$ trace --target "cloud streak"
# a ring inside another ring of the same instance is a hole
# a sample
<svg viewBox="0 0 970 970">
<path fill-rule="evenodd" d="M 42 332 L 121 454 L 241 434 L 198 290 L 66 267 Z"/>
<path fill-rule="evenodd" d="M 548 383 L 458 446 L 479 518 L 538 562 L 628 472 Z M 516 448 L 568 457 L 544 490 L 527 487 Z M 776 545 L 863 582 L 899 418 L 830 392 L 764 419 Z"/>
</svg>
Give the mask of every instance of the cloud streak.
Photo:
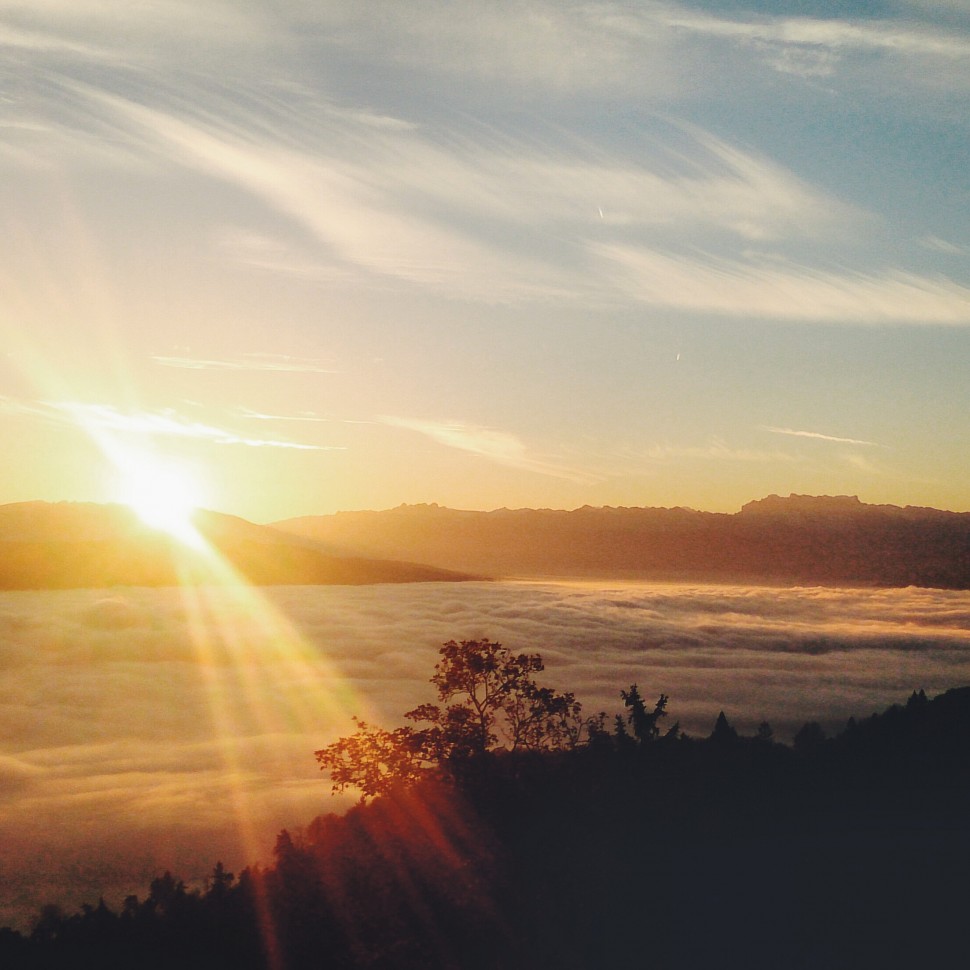
<svg viewBox="0 0 970 970">
<path fill-rule="evenodd" d="M 940 30 L 898 21 L 867 21 L 838 18 L 797 18 L 783 17 L 754 20 L 729 19 L 695 13 L 674 13 L 674 7 L 663 19 L 668 26 L 706 35 L 782 48 L 797 47 L 841 53 L 856 51 L 890 51 L 958 62 L 970 56 L 970 37 L 958 32 Z"/>
<path fill-rule="evenodd" d="M 688 311 L 712 312 L 730 316 L 753 316 L 805 322 L 838 322 L 859 324 L 894 323 L 940 324 L 965 326 L 970 324 L 970 289 L 944 278 L 933 278 L 892 270 L 880 274 L 859 272 L 839 273 L 772 261 L 755 262 L 713 257 L 702 259 L 629 246 L 606 244 L 592 247 L 593 255 L 603 260 L 620 288 L 641 302 Z"/>
<path fill-rule="evenodd" d="M 518 138 L 497 152 L 493 143 L 465 134 L 445 149 L 420 129 L 364 125 L 355 114 L 325 108 L 318 121 L 332 138 L 325 143 L 307 129 L 285 148 L 256 134 L 267 119 L 244 113 L 235 125 L 213 126 L 76 84 L 74 93 L 103 107 L 143 145 L 177 163 L 236 185 L 311 232 L 322 249 L 317 269 L 302 258 L 292 265 L 266 237 L 235 233 L 229 249 L 245 262 L 299 276 L 338 279 L 342 266 L 480 300 L 603 298 L 613 280 L 599 277 L 595 263 L 564 273 L 561 261 L 579 262 L 603 234 L 716 231 L 758 241 L 820 236 L 859 220 L 858 212 L 804 183 L 780 167 L 690 126 L 669 129 L 667 141 L 654 148 L 655 160 L 632 161 L 574 149 L 528 147 Z"/>
<path fill-rule="evenodd" d="M 955 256 L 970 256 L 970 248 L 953 243 L 939 237 L 932 235 L 923 237 L 919 241 L 920 245 L 929 250 Z"/>
<path fill-rule="evenodd" d="M 21 29 L 0 23 L 0 48 L 11 48 L 38 54 L 66 54 L 86 60 L 102 62 L 114 60 L 114 55 L 105 47 L 82 42 L 48 31 Z M 0 5 L 0 16 L 4 10 Z"/>
<path fill-rule="evenodd" d="M 590 473 L 567 468 L 553 462 L 531 456 L 527 447 L 519 438 L 506 432 L 459 422 L 434 421 L 387 416 L 382 416 L 378 420 L 387 425 L 404 429 L 424 435 L 441 445 L 460 450 L 508 467 L 578 482 L 588 482 L 597 480 Z"/>
<path fill-rule="evenodd" d="M 337 419 L 321 416 L 308 411 L 296 414 L 273 414 L 258 412 L 248 408 L 240 408 L 238 413 L 245 418 L 253 420 L 310 423 L 332 423 Z M 351 422 L 355 423 L 371 423 L 369 422 Z"/>
<path fill-rule="evenodd" d="M 115 62 L 130 68 L 133 64 L 158 62 L 160 41 L 180 40 L 183 46 L 199 39 L 218 40 L 220 46 L 236 47 L 255 43 L 261 31 L 265 39 L 271 21 L 258 13 L 258 5 L 246 2 L 228 3 L 223 0 L 208 0 L 202 7 L 187 0 L 146 0 L 126 5 L 124 12 L 125 34 L 118 36 L 117 27 L 120 10 L 108 0 L 33 0 L 28 4 L 12 0 L 1 0 L 0 5 L 0 22 L 6 18 L 13 26 L 4 25 L 0 39 L 9 34 L 11 39 L 4 42 L 26 45 L 39 50 L 52 49 Z M 178 51 L 169 51 L 167 56 L 175 56 Z"/>
<path fill-rule="evenodd" d="M 866 446 L 879 447 L 874 442 L 863 440 L 829 435 L 817 432 L 770 426 L 765 426 L 765 430 L 777 434 L 806 438 L 830 442 Z"/>
<path fill-rule="evenodd" d="M 846 58 L 861 60 L 872 54 L 894 54 L 915 60 L 923 70 L 913 76 L 914 83 L 955 73 L 950 83 L 965 84 L 968 78 L 955 71 L 970 55 L 970 37 L 958 29 L 944 30 L 918 21 L 918 12 L 910 9 L 905 20 L 785 16 L 733 17 L 707 13 L 670 1 L 632 5 L 618 2 L 497 2 L 483 10 L 480 5 L 465 4 L 465 14 L 443 19 L 436 4 L 416 0 L 404 11 L 397 4 L 376 0 L 365 13 L 347 6 L 331 5 L 313 12 L 305 5 L 291 6 L 295 19 L 338 38 L 334 46 L 366 56 L 379 51 L 398 65 L 417 71 L 431 64 L 436 72 L 473 77 L 483 82 L 561 92 L 583 91 L 616 92 L 635 88 L 644 97 L 672 96 L 688 85 L 687 70 L 712 44 L 722 60 L 733 53 L 750 56 L 752 50 L 773 70 L 807 77 L 832 75 Z M 864 64 L 877 77 L 881 72 L 881 64 Z"/>
<path fill-rule="evenodd" d="M 658 156 L 656 169 L 602 158 L 549 156 L 517 145 L 501 154 L 471 139 L 443 151 L 419 131 L 373 128 L 337 111 L 321 118 L 334 143 L 284 147 L 262 140 L 254 117 L 248 119 L 246 136 L 77 85 L 77 90 L 104 107 L 140 141 L 177 163 L 236 185 L 311 233 L 320 247 L 322 275 L 326 264 L 478 301 L 543 300 L 615 301 L 617 292 L 638 301 L 688 311 L 808 322 L 970 324 L 970 289 L 941 276 L 925 276 L 892 268 L 876 271 L 823 269 L 779 257 L 697 256 L 697 247 L 678 254 L 685 240 L 664 248 L 620 238 L 728 233 L 740 239 L 781 244 L 807 237 L 825 238 L 860 221 L 861 214 L 800 182 L 780 167 L 687 126 L 678 137 L 692 148 L 692 162 L 666 173 Z M 161 364 L 191 366 L 179 358 L 162 358 Z"/>
<path fill-rule="evenodd" d="M 701 446 L 658 444 L 636 452 L 639 456 L 658 462 L 665 462 L 686 459 L 694 459 L 739 462 L 795 462 L 799 460 L 797 456 L 777 451 L 766 451 L 758 449 L 735 448 L 720 439 L 713 439 L 707 445 Z"/>
<path fill-rule="evenodd" d="M 841 270 L 784 255 L 797 244 L 862 239 L 873 217 L 803 180 L 763 155 L 732 145 L 696 126 L 651 118 L 638 152 L 609 152 L 549 131 L 525 135 L 432 121 L 429 125 L 316 100 L 301 117 L 282 111 L 267 91 L 250 85 L 233 98 L 200 92 L 200 105 L 190 108 L 193 91 L 154 86 L 127 87 L 125 95 L 67 79 L 59 82 L 71 116 L 85 118 L 95 144 L 123 142 L 128 152 L 211 177 L 243 192 L 313 240 L 301 249 L 251 230 L 221 230 L 223 258 L 285 276 L 342 286 L 361 281 L 406 285 L 489 304 L 522 301 L 614 303 L 619 297 L 691 312 L 858 324 L 887 322 L 965 325 L 970 322 L 970 290 L 946 278 L 894 268 Z M 800 38 L 799 43 L 861 44 L 867 29 L 829 24 L 752 25 L 684 15 L 673 27 L 727 36 Z M 230 359 L 197 360 L 173 356 L 155 358 L 161 366 L 231 369 L 241 363 Z M 773 247 L 766 257 L 736 258 L 738 240 Z M 630 16 L 616 9 L 609 30 L 628 31 Z"/>
<path fill-rule="evenodd" d="M 157 364 L 167 367 L 192 370 L 222 370 L 256 372 L 316 373 L 323 374 L 338 373 L 333 369 L 326 366 L 322 360 L 298 358 L 280 354 L 244 354 L 241 358 L 231 359 L 212 359 L 177 356 L 154 356 L 150 358 Z"/>
<path fill-rule="evenodd" d="M 67 416 L 73 424 L 83 428 L 153 437 L 169 437 L 199 440 L 222 445 L 239 445 L 258 448 L 278 448 L 308 451 L 333 450 L 336 446 L 315 445 L 283 440 L 248 437 L 200 422 L 187 420 L 168 410 L 159 412 L 143 411 L 122 411 L 110 405 L 75 402 L 45 402 L 44 407 L 49 413 Z M 42 414 L 44 409 L 28 407 L 26 413 Z"/>
</svg>

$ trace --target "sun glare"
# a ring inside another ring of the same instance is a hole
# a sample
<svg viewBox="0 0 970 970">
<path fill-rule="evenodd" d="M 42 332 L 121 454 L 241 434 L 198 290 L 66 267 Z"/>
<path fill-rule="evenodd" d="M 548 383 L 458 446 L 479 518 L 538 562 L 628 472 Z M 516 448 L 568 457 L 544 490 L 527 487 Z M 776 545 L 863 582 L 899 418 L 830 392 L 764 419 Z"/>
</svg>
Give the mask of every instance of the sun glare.
<svg viewBox="0 0 970 970">
<path fill-rule="evenodd" d="M 131 507 L 146 525 L 169 534 L 190 546 L 199 546 L 201 539 L 192 521 L 193 512 L 200 506 L 201 494 L 199 486 L 187 469 L 173 462 L 144 455 L 126 457 L 123 467 L 119 469 L 121 477 L 119 500 Z"/>
</svg>

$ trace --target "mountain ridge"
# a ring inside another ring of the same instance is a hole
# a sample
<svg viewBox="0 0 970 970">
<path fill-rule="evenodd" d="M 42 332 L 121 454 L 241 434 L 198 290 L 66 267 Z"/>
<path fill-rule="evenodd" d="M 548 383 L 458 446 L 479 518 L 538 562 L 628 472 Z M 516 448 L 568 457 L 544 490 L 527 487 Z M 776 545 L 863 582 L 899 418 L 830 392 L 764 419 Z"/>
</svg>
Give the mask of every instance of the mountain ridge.
<svg viewBox="0 0 970 970">
<path fill-rule="evenodd" d="M 814 585 L 919 586 L 970 589 L 970 514 L 922 507 L 865 504 L 856 496 L 792 496 L 772 495 L 746 504 L 738 513 L 701 512 L 685 508 L 583 507 L 572 510 L 539 509 L 455 510 L 435 505 L 404 505 L 384 511 L 339 512 L 329 516 L 298 517 L 273 523 L 274 528 L 323 542 L 330 551 L 432 562 L 442 567 L 516 578 L 561 577 Z"/>
<path fill-rule="evenodd" d="M 0 589 L 55 589 L 124 586 L 171 586 L 219 581 L 201 553 L 192 550 L 173 537 L 143 523 L 131 508 L 118 504 L 23 502 L 0 506 Z M 231 567 L 223 576 L 257 585 L 358 585 L 382 583 L 462 581 L 479 577 L 407 561 L 352 555 L 334 555 L 314 540 L 290 534 L 234 516 L 198 509 L 192 521 L 210 551 L 219 553 L 221 567 Z"/>
<path fill-rule="evenodd" d="M 749 583 L 762 585 L 915 586 L 970 590 L 970 514 L 924 507 L 866 504 L 856 496 L 791 495 L 753 499 L 735 513 L 705 512 L 682 507 L 582 507 L 571 510 L 518 508 L 487 511 L 452 509 L 434 504 L 402 505 L 382 511 L 345 511 L 323 516 L 304 516 L 261 525 L 227 514 L 199 509 L 193 520 L 200 533 L 244 579 L 256 585 L 452 581 L 499 577 Z M 130 507 L 83 502 L 21 502 L 0 506 L 0 590 L 127 585 L 176 585 L 192 579 L 191 556 L 175 539 L 144 524 Z"/>
</svg>

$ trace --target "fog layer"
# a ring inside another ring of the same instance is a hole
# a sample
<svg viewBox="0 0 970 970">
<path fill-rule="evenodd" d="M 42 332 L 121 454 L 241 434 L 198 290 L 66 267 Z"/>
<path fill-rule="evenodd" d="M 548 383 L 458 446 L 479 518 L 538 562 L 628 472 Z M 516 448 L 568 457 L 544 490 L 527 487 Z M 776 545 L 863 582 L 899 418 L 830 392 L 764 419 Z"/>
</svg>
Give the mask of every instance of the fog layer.
<svg viewBox="0 0 970 970">
<path fill-rule="evenodd" d="M 849 715 L 864 716 L 923 688 L 930 695 L 970 682 L 970 593 L 922 589 L 852 590 L 590 583 L 498 583 L 209 590 L 143 589 L 0 593 L 0 923 L 24 923 L 43 901 L 55 899 L 73 907 L 105 890 L 110 899 L 144 888 L 165 867 L 199 881 L 220 857 L 231 867 L 268 858 L 276 832 L 348 803 L 332 799 L 312 752 L 352 728 L 351 714 L 391 726 L 414 704 L 435 698 L 428 680 L 442 641 L 489 636 L 516 650 L 542 653 L 548 683 L 574 691 L 588 713 L 618 710 L 620 689 L 636 681 L 647 699 L 667 693 L 671 718 L 692 734 L 706 736 L 721 708 L 743 734 L 767 718 L 782 739 L 810 718 L 837 729 Z"/>
</svg>

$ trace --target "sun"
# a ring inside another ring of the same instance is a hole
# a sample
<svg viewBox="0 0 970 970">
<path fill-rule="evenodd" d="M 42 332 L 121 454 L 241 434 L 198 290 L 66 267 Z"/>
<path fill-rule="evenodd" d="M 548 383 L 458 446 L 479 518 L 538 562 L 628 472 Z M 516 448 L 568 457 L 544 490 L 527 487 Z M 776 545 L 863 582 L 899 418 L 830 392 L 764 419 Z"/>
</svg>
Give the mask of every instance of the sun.
<svg viewBox="0 0 970 970">
<path fill-rule="evenodd" d="M 187 467 L 175 461 L 133 451 L 117 463 L 119 476 L 118 500 L 132 508 L 146 525 L 175 537 L 187 545 L 197 547 L 201 544 L 201 538 L 193 522 L 193 515 L 202 502 L 202 491 L 195 477 Z"/>
</svg>

